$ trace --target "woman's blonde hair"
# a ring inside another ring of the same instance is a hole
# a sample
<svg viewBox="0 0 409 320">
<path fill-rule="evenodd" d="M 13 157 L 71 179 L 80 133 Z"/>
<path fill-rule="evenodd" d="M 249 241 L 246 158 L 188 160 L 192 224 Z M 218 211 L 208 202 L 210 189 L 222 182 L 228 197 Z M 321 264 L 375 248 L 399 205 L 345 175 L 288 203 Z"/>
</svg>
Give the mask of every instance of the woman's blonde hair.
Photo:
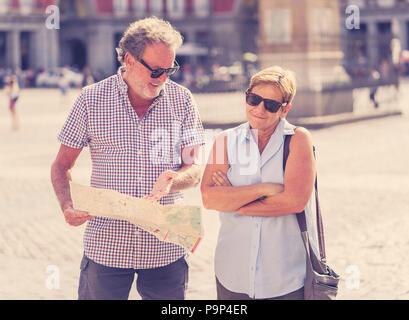
<svg viewBox="0 0 409 320">
<path fill-rule="evenodd" d="M 294 98 L 296 91 L 296 84 L 295 75 L 293 71 L 283 69 L 279 66 L 273 66 L 262 70 L 252 76 L 248 90 L 250 92 L 256 86 L 260 84 L 264 84 L 271 85 L 278 87 L 282 93 L 283 97 L 283 103 L 291 104 Z"/>
<path fill-rule="evenodd" d="M 183 38 L 181 34 L 172 27 L 170 23 L 154 16 L 133 22 L 125 32 L 119 43 L 118 49 L 116 49 L 118 56 L 117 55 L 118 61 L 122 64 L 124 64 L 124 59 L 127 52 L 129 52 L 134 58 L 138 60 L 142 58 L 146 46 L 156 43 L 163 43 L 171 48 L 175 50 L 181 46 L 183 42 Z"/>
</svg>

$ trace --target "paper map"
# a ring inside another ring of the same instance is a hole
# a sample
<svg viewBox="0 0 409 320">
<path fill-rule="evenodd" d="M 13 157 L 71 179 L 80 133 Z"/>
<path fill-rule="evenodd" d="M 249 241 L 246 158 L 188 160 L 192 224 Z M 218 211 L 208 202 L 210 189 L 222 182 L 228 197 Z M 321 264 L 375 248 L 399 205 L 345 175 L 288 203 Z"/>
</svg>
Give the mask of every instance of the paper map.
<svg viewBox="0 0 409 320">
<path fill-rule="evenodd" d="M 199 242 L 203 236 L 203 230 L 201 220 L 201 207 L 196 206 L 176 205 L 163 205 L 117 192 L 118 191 L 90 187 L 70 182 L 71 196 L 75 210 L 87 211 L 90 215 L 125 220 L 156 236 L 160 240 L 174 243 L 184 247 L 191 252 L 194 252 Z"/>
</svg>

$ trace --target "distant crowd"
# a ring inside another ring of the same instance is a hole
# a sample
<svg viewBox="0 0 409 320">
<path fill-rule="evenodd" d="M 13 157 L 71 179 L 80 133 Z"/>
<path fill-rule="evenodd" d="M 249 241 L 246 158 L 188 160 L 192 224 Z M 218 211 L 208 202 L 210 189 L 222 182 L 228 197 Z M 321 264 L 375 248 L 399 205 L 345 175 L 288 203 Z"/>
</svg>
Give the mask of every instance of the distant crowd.
<svg viewBox="0 0 409 320">
<path fill-rule="evenodd" d="M 61 82 L 67 82 L 70 87 L 81 87 L 95 81 L 95 77 L 91 73 L 88 68 L 84 68 L 81 72 L 74 68 L 66 67 L 60 67 L 47 70 L 43 69 L 36 70 L 32 69 L 24 70 L 18 69 L 14 72 L 9 68 L 0 68 L 0 89 L 4 87 L 7 83 L 6 79 L 15 76 L 17 79 L 20 88 L 52 87 L 59 87 Z"/>
<path fill-rule="evenodd" d="M 180 63 L 182 69 L 171 78 L 173 80 L 187 87 L 193 92 L 224 92 L 241 90 L 247 86 L 250 78 L 260 70 L 256 62 L 238 61 L 229 66 L 222 66 L 216 63 L 205 66 L 201 64 Z M 104 79 L 107 75 L 100 72 L 91 72 L 87 66 L 80 71 L 76 68 L 68 67 L 60 67 L 51 69 L 27 70 L 18 70 L 14 72 L 10 69 L 0 68 L 0 89 L 4 88 L 5 84 L 5 78 L 16 75 L 20 88 L 52 87 L 56 88 L 69 87 L 75 87 L 79 88 Z M 409 54 L 406 60 L 402 59 L 398 65 L 394 65 L 389 59 L 381 59 L 377 65 L 370 65 L 367 58 L 362 55 L 344 62 L 343 68 L 346 72 L 352 81 L 356 82 L 370 80 L 374 81 L 409 76 Z"/>
<path fill-rule="evenodd" d="M 379 64 L 371 65 L 368 60 L 363 54 L 351 60 L 344 64 L 345 69 L 353 81 L 362 81 L 366 80 L 375 81 L 392 81 L 398 77 L 402 77 L 409 76 L 409 63 L 401 62 L 395 65 L 389 58 L 384 58 L 380 59 Z"/>
<path fill-rule="evenodd" d="M 221 66 L 216 63 L 208 67 L 200 64 L 195 65 L 188 63 L 181 64 L 181 71 L 172 76 L 173 80 L 187 87 L 194 92 L 198 92 L 231 91 L 240 90 L 247 85 L 250 78 L 258 71 L 258 66 L 254 63 L 240 62 L 236 62 L 231 66 Z M 66 67 L 57 67 L 59 68 L 32 70 L 34 69 L 12 71 L 11 69 L 4 68 L 0 68 L 0 90 L 6 85 L 5 79 L 16 75 L 20 88 L 54 88 L 75 87 L 80 88 L 103 79 L 107 76 L 101 72 L 96 72 L 92 73 L 88 67 L 83 68 L 80 72 L 77 68 Z"/>
</svg>

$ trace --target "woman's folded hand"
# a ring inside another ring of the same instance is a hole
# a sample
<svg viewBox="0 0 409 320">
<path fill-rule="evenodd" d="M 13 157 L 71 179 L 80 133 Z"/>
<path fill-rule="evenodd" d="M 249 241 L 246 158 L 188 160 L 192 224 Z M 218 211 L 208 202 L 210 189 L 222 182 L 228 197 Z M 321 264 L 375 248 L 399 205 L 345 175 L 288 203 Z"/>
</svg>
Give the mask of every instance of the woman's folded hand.
<svg viewBox="0 0 409 320">
<path fill-rule="evenodd" d="M 223 172 L 219 170 L 213 173 L 212 178 L 215 187 L 216 186 L 232 186 L 226 174 Z"/>
</svg>

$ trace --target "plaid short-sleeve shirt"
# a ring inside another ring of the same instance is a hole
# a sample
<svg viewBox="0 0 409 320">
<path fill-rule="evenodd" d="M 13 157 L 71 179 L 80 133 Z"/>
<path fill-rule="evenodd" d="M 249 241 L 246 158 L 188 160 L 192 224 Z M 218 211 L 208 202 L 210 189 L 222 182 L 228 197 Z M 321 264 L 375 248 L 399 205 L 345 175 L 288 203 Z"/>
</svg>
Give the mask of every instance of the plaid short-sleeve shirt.
<svg viewBox="0 0 409 320">
<path fill-rule="evenodd" d="M 84 88 L 75 103 L 58 137 L 61 143 L 72 148 L 89 147 L 92 161 L 91 187 L 110 189 L 139 198 L 146 196 L 150 193 L 157 178 L 165 170 L 178 170 L 181 166 L 181 149 L 185 147 L 204 144 L 204 130 L 191 93 L 185 88 L 168 79 L 160 96 L 156 98 L 144 116 L 140 118 L 132 107 L 127 94 L 128 87 L 122 77 L 123 67 L 121 67 L 117 74 L 93 85 Z M 87 223 L 84 235 L 84 249 L 86 256 L 97 263 L 112 267 L 142 269 L 159 267 L 172 263 L 186 254 L 184 248 L 175 244 L 160 241 L 149 233 L 126 221 L 100 217 L 96 217 Z M 162 205 L 177 203 L 183 200 L 182 192 L 173 192 L 159 200 Z"/>
</svg>

